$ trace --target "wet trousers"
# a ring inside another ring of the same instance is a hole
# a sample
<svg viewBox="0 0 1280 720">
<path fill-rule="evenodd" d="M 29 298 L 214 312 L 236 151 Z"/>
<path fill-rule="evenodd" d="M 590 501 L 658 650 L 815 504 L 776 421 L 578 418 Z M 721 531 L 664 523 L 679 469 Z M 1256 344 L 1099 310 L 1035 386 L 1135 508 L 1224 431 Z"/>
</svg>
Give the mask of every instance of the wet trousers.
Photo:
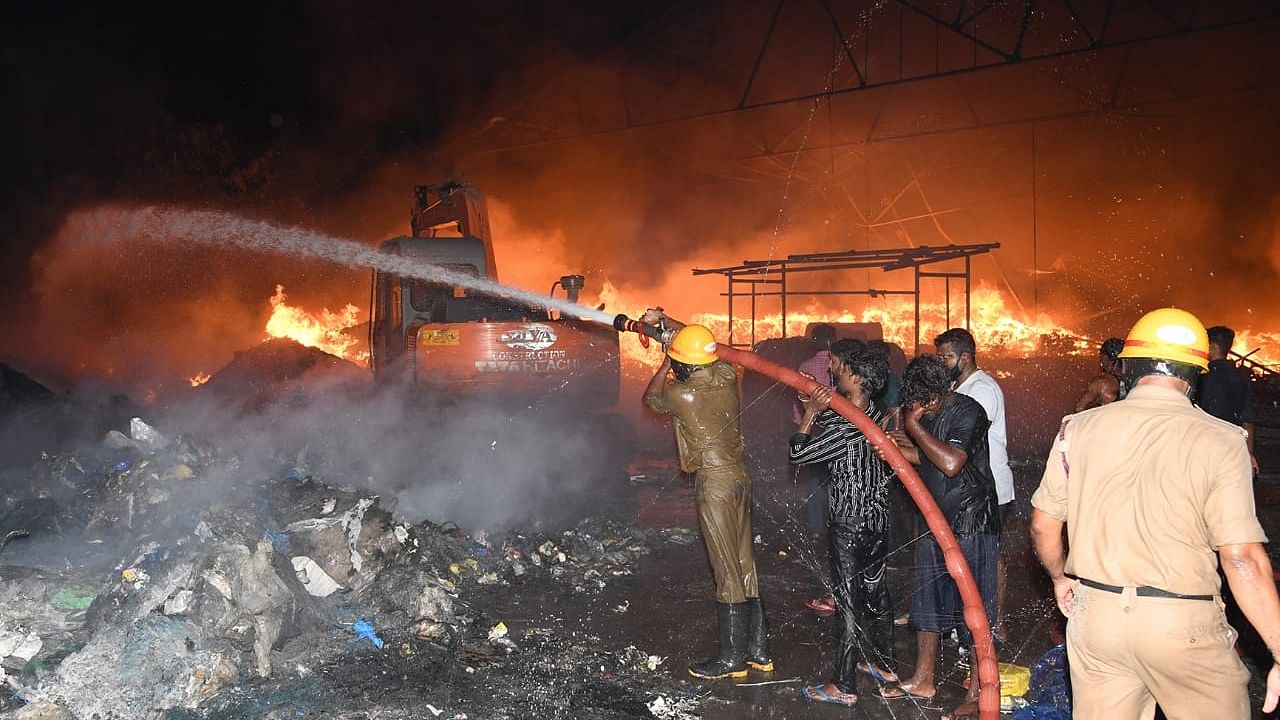
<svg viewBox="0 0 1280 720">
<path fill-rule="evenodd" d="M 827 487 L 829 471 L 826 464 L 802 465 L 798 469 L 803 481 L 803 490 L 805 494 L 805 502 L 806 530 L 811 533 L 823 533 L 827 528 L 828 502 L 828 491 Z"/>
<path fill-rule="evenodd" d="M 887 532 L 872 532 L 851 524 L 832 522 L 828 529 L 835 601 L 841 624 L 841 633 L 837 653 L 833 683 L 844 693 L 856 693 L 856 663 L 861 662 L 873 663 L 890 672 L 896 672 L 893 639 L 893 614 L 886 576 Z"/>
<path fill-rule="evenodd" d="M 698 470 L 695 474 L 695 501 L 701 531 L 715 583 L 716 601 L 720 603 L 738 604 L 759 596 L 752 541 L 751 516 L 751 478 L 742 464 Z"/>
<path fill-rule="evenodd" d="M 1067 626 L 1067 644 L 1075 717 L 1123 720 L 1152 719 L 1157 702 L 1169 720 L 1213 719 L 1218 720 L 1245 720 L 1251 716 L 1247 691 L 1249 674 L 1233 648 L 1237 635 L 1226 621 L 1222 600 L 1191 600 L 1137 596 L 1132 587 L 1114 594 L 1075 583 L 1074 609 Z"/>
</svg>

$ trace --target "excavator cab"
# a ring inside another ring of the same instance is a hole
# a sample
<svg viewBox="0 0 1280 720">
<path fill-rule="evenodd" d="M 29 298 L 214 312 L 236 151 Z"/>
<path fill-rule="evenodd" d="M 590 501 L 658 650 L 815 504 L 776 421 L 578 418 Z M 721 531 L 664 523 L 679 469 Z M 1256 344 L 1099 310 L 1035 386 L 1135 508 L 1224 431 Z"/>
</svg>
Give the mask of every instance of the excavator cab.
<svg viewBox="0 0 1280 720">
<path fill-rule="evenodd" d="M 372 369 L 377 381 L 402 380 L 446 394 L 482 394 L 498 396 L 514 403 L 548 402 L 552 399 L 591 411 L 609 409 L 616 403 L 620 378 L 618 335 L 615 331 L 586 322 L 556 317 L 544 307 L 532 307 L 454 285 L 375 270 L 372 285 L 370 339 Z M 496 280 L 496 269 L 483 198 L 476 189 L 456 182 L 438 186 L 418 186 L 411 223 L 415 235 L 387 240 L 378 250 L 462 274 Z M 566 275 L 557 281 L 571 298 L 582 288 L 582 276 Z"/>
</svg>

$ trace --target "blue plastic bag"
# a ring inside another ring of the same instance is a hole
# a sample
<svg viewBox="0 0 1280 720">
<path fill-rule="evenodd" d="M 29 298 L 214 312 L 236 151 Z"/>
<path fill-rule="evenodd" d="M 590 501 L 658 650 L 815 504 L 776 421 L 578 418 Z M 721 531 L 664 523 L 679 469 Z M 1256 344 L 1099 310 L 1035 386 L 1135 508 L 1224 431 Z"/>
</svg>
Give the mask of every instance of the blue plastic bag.
<svg viewBox="0 0 1280 720">
<path fill-rule="evenodd" d="M 384 645 L 384 641 L 375 633 L 373 624 L 370 621 L 361 619 L 353 624 L 352 629 L 361 639 L 368 639 L 378 650 L 382 649 Z"/>
<path fill-rule="evenodd" d="M 1014 720 L 1070 720 L 1072 709 L 1067 653 L 1065 644 L 1059 644 L 1047 651 L 1031 668 L 1030 688 L 1024 697 L 1030 706 L 1019 709 L 1013 716 Z"/>
</svg>

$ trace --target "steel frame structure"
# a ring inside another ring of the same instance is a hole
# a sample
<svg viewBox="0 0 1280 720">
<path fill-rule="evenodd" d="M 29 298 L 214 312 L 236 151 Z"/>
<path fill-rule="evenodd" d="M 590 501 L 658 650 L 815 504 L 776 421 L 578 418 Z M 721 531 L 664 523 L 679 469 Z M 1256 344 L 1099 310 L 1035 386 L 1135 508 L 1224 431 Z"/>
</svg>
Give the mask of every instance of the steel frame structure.
<svg viewBox="0 0 1280 720">
<path fill-rule="evenodd" d="M 914 352 L 919 353 L 921 280 L 926 279 L 942 279 L 945 284 L 946 322 L 951 323 L 951 280 L 963 280 L 965 299 L 964 324 L 969 328 L 971 311 L 972 257 L 1000 248 L 999 242 L 967 245 L 927 246 L 873 250 L 852 250 L 788 255 L 785 259 L 746 260 L 741 265 L 691 270 L 694 276 L 718 274 L 726 278 L 727 290 L 719 295 L 727 299 L 728 329 L 727 343 L 735 347 L 750 347 L 756 344 L 756 322 L 759 297 L 778 297 L 781 305 L 782 337 L 787 337 L 788 296 L 841 296 L 864 295 L 871 297 L 909 295 L 914 297 Z M 788 274 L 842 271 L 856 269 L 878 269 L 885 272 L 913 269 L 914 285 L 912 290 L 862 289 L 792 290 L 788 288 Z M 735 298 L 750 297 L 750 343 L 739 343 L 734 340 Z M 922 269 L 928 266 L 959 260 L 964 262 L 964 271 Z M 778 288 L 774 290 L 760 290 L 761 286 Z M 749 290 L 740 289 L 744 284 Z"/>
</svg>

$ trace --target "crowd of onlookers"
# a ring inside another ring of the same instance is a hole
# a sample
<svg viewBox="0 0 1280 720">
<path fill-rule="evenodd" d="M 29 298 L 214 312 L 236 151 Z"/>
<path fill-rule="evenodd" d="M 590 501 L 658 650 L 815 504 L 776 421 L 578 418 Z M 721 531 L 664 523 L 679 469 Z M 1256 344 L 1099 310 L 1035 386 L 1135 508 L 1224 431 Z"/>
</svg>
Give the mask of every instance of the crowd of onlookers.
<svg viewBox="0 0 1280 720">
<path fill-rule="evenodd" d="M 1032 506 L 1029 536 L 1064 614 L 1076 717 L 1150 719 L 1158 703 L 1168 718 L 1248 717 L 1247 672 L 1231 648 L 1236 635 L 1226 622 L 1219 566 L 1241 610 L 1275 655 L 1280 657 L 1280 604 L 1253 504 L 1254 461 L 1248 381 L 1228 358 L 1234 335 L 1225 327 L 1208 328 L 1186 311 L 1166 307 L 1140 317 L 1124 340 L 1107 340 L 1100 349 L 1101 370 L 1056 432 Z M 816 350 L 806 362 L 788 455 L 797 466 L 823 469 L 806 475 L 813 495 L 826 497 L 826 511 L 809 511 L 810 530 L 821 535 L 824 514 L 834 595 L 808 604 L 840 616 L 835 668 L 830 680 L 801 688 L 809 700 L 850 707 L 858 703 L 857 677 L 870 677 L 883 700 L 926 700 L 938 694 L 935 670 L 942 636 L 952 632 L 976 655 L 953 573 L 966 569 L 985 607 L 992 640 L 1004 636 L 1002 532 L 1007 533 L 1015 486 L 1009 464 L 1004 395 L 997 380 L 979 367 L 975 339 L 965 328 L 951 328 L 934 339 L 935 353 L 913 358 L 899 377 L 890 370 L 889 345 L 837 337 L 834 327 L 819 325 L 810 332 Z M 643 397 L 651 411 L 672 417 L 681 469 L 693 475 L 699 528 L 715 582 L 719 654 L 689 665 L 689 674 L 704 679 L 737 678 L 774 669 L 751 537 L 752 480 L 746 468 L 737 371 L 728 358 L 749 358 L 717 343 L 708 328 L 680 323 L 651 308 L 641 321 L 677 329 Z M 914 573 L 909 614 L 895 619 L 886 578 L 888 558 L 903 544 L 914 547 Z M 919 477 L 922 513 L 905 522 L 893 509 L 894 463 L 906 461 Z M 895 657 L 894 624 L 910 624 L 917 644 L 912 675 L 900 678 Z M 977 717 L 980 683 L 974 681 L 949 719 Z M 1280 665 L 1270 669 L 1264 711 L 1280 701 Z M 944 550 L 930 530 L 946 522 L 956 542 Z"/>
<path fill-rule="evenodd" d="M 840 616 L 840 637 L 832 680 L 804 688 L 805 697 L 822 702 L 851 705 L 857 702 L 856 677 L 860 673 L 877 680 L 881 698 L 928 698 L 936 694 L 935 669 L 941 637 L 955 630 L 965 645 L 973 643 L 961 613 L 960 596 L 935 539 L 921 520 L 895 512 L 892 475 L 878 451 L 853 424 L 830 409 L 833 392 L 846 398 L 882 427 L 919 473 L 955 534 L 986 607 L 996 640 L 1005 640 L 1004 603 L 1006 570 L 1000 535 L 1008 530 L 1015 485 L 1009 463 L 1004 393 L 996 379 L 979 367 L 975 337 L 965 329 L 951 328 L 934 339 L 935 354 L 914 358 L 900 378 L 889 369 L 889 345 L 838 337 L 832 325 L 816 325 L 808 333 L 816 351 L 798 369 L 825 386 L 797 400 L 790 456 L 807 482 L 807 526 L 815 539 L 822 536 L 820 520 L 824 507 L 834 595 L 805 603 L 816 612 Z M 1228 327 L 1208 328 L 1207 371 L 1196 385 L 1195 403 L 1206 412 L 1243 427 L 1248 434 L 1248 450 L 1254 473 L 1249 381 L 1228 357 L 1235 335 Z M 1080 412 L 1125 398 L 1131 387 L 1121 359 L 1126 341 L 1112 337 L 1100 345 L 1100 374 L 1089 381 L 1073 410 Z M 915 546 L 915 569 L 909 614 L 894 618 L 886 581 L 886 564 L 905 536 Z M 910 625 L 916 633 L 917 652 L 913 675 L 903 680 L 895 670 L 893 624 Z M 974 713 L 978 683 L 973 682 L 957 716 Z"/>
</svg>

